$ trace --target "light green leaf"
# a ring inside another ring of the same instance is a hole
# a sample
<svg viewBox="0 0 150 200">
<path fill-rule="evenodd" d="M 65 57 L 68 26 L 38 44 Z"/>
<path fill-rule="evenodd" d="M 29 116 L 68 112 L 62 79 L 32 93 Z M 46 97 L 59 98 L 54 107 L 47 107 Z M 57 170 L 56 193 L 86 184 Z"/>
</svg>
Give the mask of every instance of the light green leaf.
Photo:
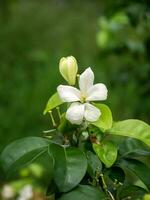
<svg viewBox="0 0 150 200">
<path fill-rule="evenodd" d="M 47 103 L 46 107 L 43 113 L 44 114 L 45 114 L 49 111 L 60 105 L 64 103 L 64 101 L 63 103 L 59 96 L 57 92 L 55 94 L 51 96 Z"/>
<path fill-rule="evenodd" d="M 109 131 L 110 134 L 123 136 L 130 137 L 141 140 L 143 142 L 149 146 L 150 146 L 150 126 L 144 122 L 139 120 L 131 119 L 127 120 L 121 121 L 118 122 L 115 122 L 112 127 Z"/>
<path fill-rule="evenodd" d="M 79 185 L 76 189 L 66 194 L 64 194 L 57 200 L 106 200 L 107 198 L 103 191 L 102 191 L 98 188 L 92 186 L 84 185 Z"/>
<path fill-rule="evenodd" d="M 107 168 L 111 167 L 113 165 L 117 158 L 117 146 L 113 143 L 109 141 L 106 141 L 100 144 L 93 144 L 93 148 L 95 152 L 98 156 L 101 161 L 105 164 Z"/>
<path fill-rule="evenodd" d="M 51 144 L 50 147 L 50 153 L 51 151 L 55 162 L 54 163 L 54 178 L 55 182 L 61 192 L 66 192 L 72 189 L 80 183 L 86 172 L 87 168 L 87 160 L 85 154 L 80 150 L 76 148 L 66 148 L 62 146 L 55 144 Z"/>
<path fill-rule="evenodd" d="M 46 139 L 39 137 L 28 137 L 26 138 L 20 139 L 15 141 L 7 146 L 2 153 L 0 157 L 0 161 L 2 165 L 3 169 L 8 175 L 9 171 L 10 173 L 22 167 L 26 166 L 31 163 L 40 156 L 44 154 L 48 149 L 49 141 Z"/>
<path fill-rule="evenodd" d="M 103 131 L 105 131 L 111 128 L 112 126 L 112 115 L 111 111 L 107 105 L 103 104 L 94 103 L 94 107 L 95 106 L 101 111 L 101 115 L 98 121 L 91 123 L 94 125 L 99 128 Z"/>
</svg>

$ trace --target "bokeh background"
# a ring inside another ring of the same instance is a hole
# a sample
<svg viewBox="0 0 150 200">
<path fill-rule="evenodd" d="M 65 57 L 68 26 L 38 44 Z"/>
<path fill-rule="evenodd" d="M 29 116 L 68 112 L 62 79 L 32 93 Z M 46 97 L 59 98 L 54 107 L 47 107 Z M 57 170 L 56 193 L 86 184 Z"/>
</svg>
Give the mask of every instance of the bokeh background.
<svg viewBox="0 0 150 200">
<path fill-rule="evenodd" d="M 109 90 L 109 97 L 106 103 L 111 107 L 115 121 L 130 118 L 136 118 L 141 119 L 149 123 L 150 121 L 150 8 L 147 0 L 142 0 L 77 0 L 1 0 L 0 3 L 0 151 L 11 141 L 25 136 L 34 135 L 42 135 L 43 130 L 49 129 L 50 125 L 50 121 L 49 116 L 43 116 L 43 110 L 48 99 L 55 91 L 58 84 L 65 83 L 59 73 L 58 67 L 59 59 L 64 56 L 72 55 L 76 57 L 81 73 L 86 67 L 91 66 L 95 73 L 96 81 L 105 83 Z"/>
</svg>

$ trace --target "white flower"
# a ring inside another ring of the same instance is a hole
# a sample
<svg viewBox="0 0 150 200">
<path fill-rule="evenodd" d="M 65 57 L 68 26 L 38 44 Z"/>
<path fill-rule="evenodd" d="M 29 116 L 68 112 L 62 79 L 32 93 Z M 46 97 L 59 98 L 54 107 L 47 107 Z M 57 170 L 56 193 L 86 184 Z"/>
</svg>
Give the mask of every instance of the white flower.
<svg viewBox="0 0 150 200">
<path fill-rule="evenodd" d="M 66 118 L 73 124 L 77 124 L 77 125 L 81 124 L 84 120 L 86 120 L 90 122 L 93 122 L 98 120 L 101 114 L 100 110 L 88 102 L 95 101 L 106 100 L 107 98 L 107 89 L 105 85 L 101 83 L 95 84 L 94 86 L 94 74 L 91 68 L 87 68 L 80 76 L 79 81 L 79 86 L 80 90 L 74 87 L 70 86 L 62 85 L 58 86 L 57 90 L 60 97 L 63 102 L 70 102 L 72 103 L 68 109 L 66 113 Z"/>
<path fill-rule="evenodd" d="M 19 196 L 17 200 L 30 200 L 33 196 L 33 190 L 31 185 L 27 185 L 23 187 L 19 194 Z"/>
<path fill-rule="evenodd" d="M 4 199 L 8 199 L 13 198 L 15 193 L 14 192 L 13 188 L 12 187 L 8 185 L 4 185 L 3 189 L 2 190 L 1 194 Z"/>
</svg>

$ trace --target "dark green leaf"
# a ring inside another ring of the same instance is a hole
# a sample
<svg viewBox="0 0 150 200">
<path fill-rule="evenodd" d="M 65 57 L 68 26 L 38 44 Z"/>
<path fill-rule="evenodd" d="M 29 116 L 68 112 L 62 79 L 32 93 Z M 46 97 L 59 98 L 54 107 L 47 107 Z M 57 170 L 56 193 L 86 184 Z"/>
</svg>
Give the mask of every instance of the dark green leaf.
<svg viewBox="0 0 150 200">
<path fill-rule="evenodd" d="M 53 157 L 55 161 L 54 168 L 54 179 L 60 191 L 65 192 L 66 192 L 78 185 L 84 176 L 86 172 L 87 168 L 87 161 L 86 157 L 82 151 L 76 148 L 66 148 L 62 146 L 55 144 L 51 144 L 50 146 L 50 150 L 52 153 Z"/>
<path fill-rule="evenodd" d="M 45 114 L 49 111 L 62 104 L 63 103 L 59 96 L 57 92 L 52 96 L 51 96 L 47 103 L 45 110 L 44 110 L 43 114 Z"/>
<path fill-rule="evenodd" d="M 123 157 L 131 157 L 146 156 L 150 156 L 150 148 L 142 142 L 138 140 L 131 138 L 126 138 L 126 140 L 125 138 L 121 144 L 120 144 L 119 148 L 119 152 L 122 158 Z"/>
<path fill-rule="evenodd" d="M 128 186 L 124 187 L 119 191 L 117 197 L 118 195 L 118 199 L 124 199 L 139 200 L 143 200 L 144 193 L 145 194 L 148 192 L 146 191 L 142 188 L 137 186 L 131 185 L 133 186 Z"/>
<path fill-rule="evenodd" d="M 150 168 L 141 162 L 137 160 L 133 159 L 121 159 L 118 163 L 119 166 L 123 169 L 127 171 L 129 171 L 135 174 L 137 177 L 141 179 L 141 180 L 147 187 L 148 188 L 150 189 Z"/>
<path fill-rule="evenodd" d="M 112 127 L 109 131 L 110 134 L 123 136 L 130 137 L 140 140 L 149 146 L 150 146 L 150 126 L 144 122 L 139 120 L 129 119 L 130 120 L 126 120 L 114 123 Z"/>
<path fill-rule="evenodd" d="M 49 143 L 50 142 L 46 139 L 39 137 L 28 137 L 26 138 L 20 139 L 15 141 L 7 146 L 2 153 L 0 158 L 2 165 L 4 171 L 8 173 L 8 171 L 15 170 L 26 165 L 30 163 L 42 154 L 47 151 Z"/>
<path fill-rule="evenodd" d="M 63 194 L 61 198 L 58 199 L 60 200 L 107 200 L 107 198 L 103 192 L 99 189 L 98 188 L 86 185 L 79 185 L 76 189 L 66 194 Z"/>
<path fill-rule="evenodd" d="M 88 172 L 91 177 L 95 176 L 96 171 L 101 172 L 102 166 L 101 162 L 98 157 L 98 156 L 93 153 L 90 151 L 87 152 L 88 167 L 87 172 L 88 170 Z"/>
<path fill-rule="evenodd" d="M 125 174 L 123 170 L 119 167 L 114 166 L 116 167 L 111 167 L 108 172 L 107 172 L 109 177 L 110 177 L 113 182 L 115 182 L 116 179 L 117 181 L 123 183 L 125 179 Z"/>
</svg>

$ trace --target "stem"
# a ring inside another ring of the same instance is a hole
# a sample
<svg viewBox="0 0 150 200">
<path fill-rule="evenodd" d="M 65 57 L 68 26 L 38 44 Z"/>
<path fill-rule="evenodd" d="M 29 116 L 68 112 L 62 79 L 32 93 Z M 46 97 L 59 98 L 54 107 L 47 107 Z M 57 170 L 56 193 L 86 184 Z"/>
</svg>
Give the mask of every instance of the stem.
<svg viewBox="0 0 150 200">
<path fill-rule="evenodd" d="M 56 129 L 52 129 L 50 130 L 46 130 L 42 132 L 44 133 L 47 134 L 45 133 L 50 133 L 56 131 Z"/>
<path fill-rule="evenodd" d="M 61 117 L 60 108 L 58 107 L 56 107 L 59 118 L 60 121 Z"/>
<path fill-rule="evenodd" d="M 102 182 L 103 188 L 106 194 L 108 194 L 111 199 L 114 200 L 115 200 L 115 199 L 112 194 L 108 189 L 105 181 L 104 178 L 103 174 L 100 174 L 100 175 Z"/>
<path fill-rule="evenodd" d="M 107 191 L 108 196 L 109 195 L 112 200 L 116 200 L 115 199 L 112 194 L 108 189 Z"/>
<path fill-rule="evenodd" d="M 129 196 L 122 199 L 123 200 L 127 200 L 131 199 L 131 196 Z"/>
<path fill-rule="evenodd" d="M 77 74 L 77 79 L 79 83 L 80 74 Z"/>
<path fill-rule="evenodd" d="M 53 116 L 52 111 L 49 111 L 49 112 L 53 126 L 56 127 L 56 124 Z"/>
<path fill-rule="evenodd" d="M 100 174 L 100 175 L 102 182 L 103 188 L 107 194 L 107 186 L 105 182 L 103 174 Z"/>
</svg>

